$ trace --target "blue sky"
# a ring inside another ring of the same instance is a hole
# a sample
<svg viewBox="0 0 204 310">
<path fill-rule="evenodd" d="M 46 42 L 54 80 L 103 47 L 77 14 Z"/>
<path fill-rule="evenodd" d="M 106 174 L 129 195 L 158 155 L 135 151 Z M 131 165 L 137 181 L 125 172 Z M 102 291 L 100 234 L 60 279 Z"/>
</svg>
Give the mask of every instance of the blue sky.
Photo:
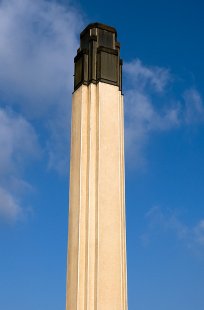
<svg viewBox="0 0 204 310">
<path fill-rule="evenodd" d="M 204 63 L 203 18 L 204 4 L 201 0 L 173 1 L 90 1 L 0 0 L 0 310 L 18 309 L 25 310 L 65 309 L 65 288 L 67 233 L 69 154 L 71 95 L 73 88 L 73 59 L 79 44 L 79 34 L 88 23 L 97 21 L 117 27 L 124 62 L 123 77 L 125 104 L 126 192 L 127 230 L 128 285 L 129 309 L 134 310 L 204 310 L 204 112 Z"/>
</svg>

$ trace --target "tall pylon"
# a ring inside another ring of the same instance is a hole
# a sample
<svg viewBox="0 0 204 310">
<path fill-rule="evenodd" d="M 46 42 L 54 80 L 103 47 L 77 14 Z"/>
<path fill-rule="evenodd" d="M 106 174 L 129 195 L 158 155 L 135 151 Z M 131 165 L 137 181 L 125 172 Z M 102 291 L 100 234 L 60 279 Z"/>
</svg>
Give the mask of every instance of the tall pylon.
<svg viewBox="0 0 204 310">
<path fill-rule="evenodd" d="M 94 23 L 87 26 L 80 36 L 80 47 L 75 58 L 74 89 L 72 103 L 71 156 L 70 163 L 69 225 L 68 238 L 68 257 L 66 303 L 66 310 L 127 310 L 127 282 L 126 257 L 125 193 L 124 182 L 124 114 L 122 88 L 122 61 L 120 57 L 120 45 L 117 41 L 117 33 L 115 29 L 109 26 L 98 23 Z"/>
</svg>

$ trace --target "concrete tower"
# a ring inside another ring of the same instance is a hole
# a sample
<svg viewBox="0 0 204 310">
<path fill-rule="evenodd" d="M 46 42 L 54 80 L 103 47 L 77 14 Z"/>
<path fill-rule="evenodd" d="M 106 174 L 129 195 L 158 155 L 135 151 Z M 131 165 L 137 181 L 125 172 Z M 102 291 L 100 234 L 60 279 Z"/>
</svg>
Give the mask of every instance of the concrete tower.
<svg viewBox="0 0 204 310">
<path fill-rule="evenodd" d="M 122 62 L 120 58 L 120 45 L 117 41 L 117 34 L 114 28 L 99 23 L 95 23 L 87 26 L 80 36 L 80 47 L 74 60 L 75 64 L 74 89 L 72 104 L 71 160 L 70 167 L 70 197 L 68 247 L 68 261 L 66 310 L 127 310 L 126 265 L 126 238 L 125 215 L 124 182 L 124 128 L 123 97 L 121 92 L 122 82 Z"/>
</svg>

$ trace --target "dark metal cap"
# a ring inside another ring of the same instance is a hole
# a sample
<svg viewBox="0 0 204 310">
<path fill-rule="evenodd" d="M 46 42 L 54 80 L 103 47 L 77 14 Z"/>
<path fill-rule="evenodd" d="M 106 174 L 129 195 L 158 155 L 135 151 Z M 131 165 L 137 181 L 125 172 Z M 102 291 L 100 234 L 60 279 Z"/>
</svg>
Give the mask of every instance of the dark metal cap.
<svg viewBox="0 0 204 310">
<path fill-rule="evenodd" d="M 115 28 L 99 23 L 94 23 L 89 25 L 80 33 L 80 47 L 77 52 L 77 55 L 74 60 L 75 65 L 74 84 L 74 90 L 76 90 L 79 86 L 83 84 L 88 85 L 91 83 L 98 83 L 99 81 L 111 84 L 118 86 L 121 91 L 122 87 L 122 61 L 120 58 L 120 45 L 117 41 L 117 33 Z"/>
</svg>

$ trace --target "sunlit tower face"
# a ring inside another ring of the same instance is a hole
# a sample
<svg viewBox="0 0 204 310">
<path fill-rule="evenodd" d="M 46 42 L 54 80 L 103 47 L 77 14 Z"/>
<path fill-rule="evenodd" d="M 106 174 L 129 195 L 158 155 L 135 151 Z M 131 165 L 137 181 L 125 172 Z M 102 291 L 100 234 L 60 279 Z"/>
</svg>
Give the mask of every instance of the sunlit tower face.
<svg viewBox="0 0 204 310">
<path fill-rule="evenodd" d="M 66 310 L 127 310 L 126 270 L 126 239 L 125 216 L 124 179 L 124 130 L 123 97 L 121 92 L 122 84 L 122 62 L 120 58 L 120 45 L 117 41 L 117 34 L 115 28 L 96 23 L 88 25 L 80 35 L 80 47 L 74 60 L 75 64 L 74 89 L 72 104 L 72 136 L 71 143 L 69 221 L 67 292 Z"/>
</svg>

